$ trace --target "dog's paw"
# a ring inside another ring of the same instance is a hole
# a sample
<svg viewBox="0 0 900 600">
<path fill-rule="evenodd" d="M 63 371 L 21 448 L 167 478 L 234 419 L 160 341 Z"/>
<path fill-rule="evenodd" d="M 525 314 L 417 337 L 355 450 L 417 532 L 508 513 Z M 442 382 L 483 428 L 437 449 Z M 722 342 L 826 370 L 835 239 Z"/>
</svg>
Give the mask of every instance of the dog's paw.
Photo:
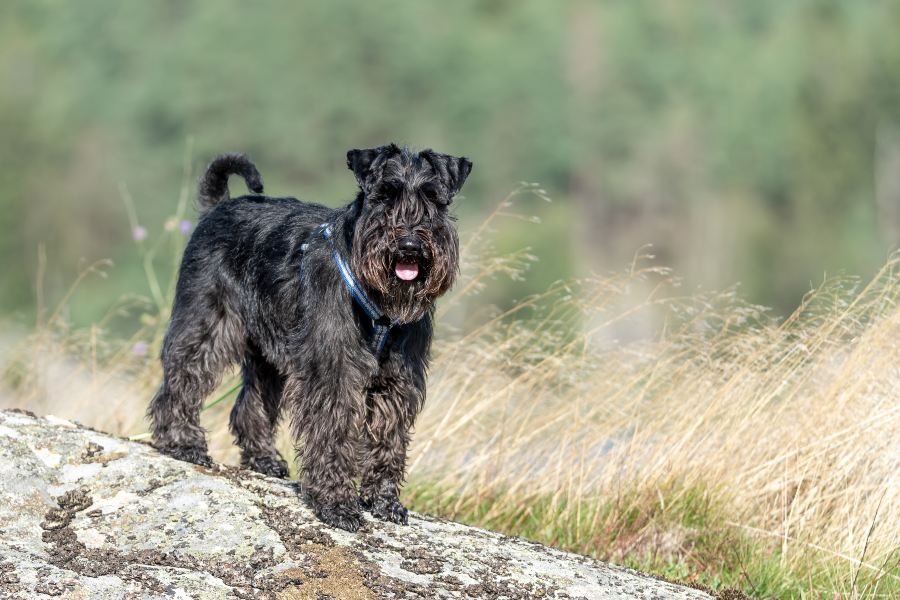
<svg viewBox="0 0 900 600">
<path fill-rule="evenodd" d="M 277 455 L 253 456 L 242 456 L 242 468 L 253 470 L 264 475 L 280 478 L 287 478 L 289 473 L 289 468 L 287 463 L 281 456 Z"/>
<path fill-rule="evenodd" d="M 357 531 L 361 526 L 363 522 L 363 516 L 356 503 L 339 504 L 326 506 L 315 506 L 315 512 L 316 516 L 325 523 L 333 527 L 341 529 L 352 533 Z"/>
<path fill-rule="evenodd" d="M 404 525 L 408 525 L 408 511 L 402 504 L 396 496 L 378 496 L 372 500 L 366 499 L 361 499 L 360 503 L 363 508 L 372 514 L 372 516 L 381 520 Z"/>
<path fill-rule="evenodd" d="M 172 448 L 161 448 L 160 451 L 176 459 L 206 467 L 212 467 L 213 463 L 212 459 L 207 453 L 206 449 L 194 447 L 174 447 Z"/>
</svg>

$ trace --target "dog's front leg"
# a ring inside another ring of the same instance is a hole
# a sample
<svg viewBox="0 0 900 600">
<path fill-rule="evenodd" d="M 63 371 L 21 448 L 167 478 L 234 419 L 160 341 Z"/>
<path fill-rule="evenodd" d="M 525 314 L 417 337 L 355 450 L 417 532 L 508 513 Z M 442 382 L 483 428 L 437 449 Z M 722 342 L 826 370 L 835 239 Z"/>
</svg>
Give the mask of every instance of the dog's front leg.
<svg viewBox="0 0 900 600">
<path fill-rule="evenodd" d="M 416 352 L 411 355 L 395 351 L 383 361 L 381 368 L 369 390 L 366 401 L 366 416 L 363 440 L 365 453 L 362 468 L 361 503 L 376 518 L 400 524 L 407 524 L 408 512 L 400 501 L 399 492 L 405 478 L 407 450 L 410 439 L 410 432 L 425 396 L 425 353 Z"/>
<path fill-rule="evenodd" d="M 409 431 L 415 419 L 417 401 L 412 400 L 414 392 L 396 381 L 376 386 L 369 394 L 367 400 L 365 429 L 363 435 L 365 454 L 362 471 L 361 504 L 376 518 L 406 525 L 408 511 L 399 500 L 399 491 L 405 477 L 407 448 L 410 438 Z"/>
<path fill-rule="evenodd" d="M 327 524 L 352 532 L 360 527 L 362 520 L 354 478 L 356 474 L 358 438 L 364 412 L 365 376 L 360 368 L 338 352 L 332 357 L 322 355 L 328 345 L 323 345 L 316 350 L 299 375 L 289 377 L 285 389 L 285 399 L 291 409 L 293 430 L 298 444 L 301 463 L 303 493 L 317 516 Z"/>
</svg>

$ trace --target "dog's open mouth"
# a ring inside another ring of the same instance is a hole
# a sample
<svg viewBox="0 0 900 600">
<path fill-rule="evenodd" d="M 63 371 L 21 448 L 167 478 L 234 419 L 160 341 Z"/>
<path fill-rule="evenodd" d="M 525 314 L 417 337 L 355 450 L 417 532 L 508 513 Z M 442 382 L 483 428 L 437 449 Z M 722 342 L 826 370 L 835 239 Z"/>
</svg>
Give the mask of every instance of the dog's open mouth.
<svg viewBox="0 0 900 600">
<path fill-rule="evenodd" d="M 395 273 L 398 278 L 404 281 L 411 281 L 416 279 L 419 274 L 419 265 L 415 262 L 405 262 L 401 261 L 396 263 L 395 268 Z"/>
</svg>

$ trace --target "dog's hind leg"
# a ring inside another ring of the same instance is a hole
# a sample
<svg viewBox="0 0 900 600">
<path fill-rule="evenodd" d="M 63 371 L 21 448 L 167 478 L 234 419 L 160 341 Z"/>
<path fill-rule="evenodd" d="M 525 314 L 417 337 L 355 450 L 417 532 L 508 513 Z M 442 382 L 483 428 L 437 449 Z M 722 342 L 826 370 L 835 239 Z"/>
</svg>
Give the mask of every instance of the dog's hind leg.
<svg viewBox="0 0 900 600">
<path fill-rule="evenodd" d="M 231 413 L 229 426 L 241 450 L 241 466 L 268 475 L 283 478 L 288 476 L 288 465 L 275 446 L 275 442 L 284 382 L 282 377 L 275 368 L 264 359 L 255 349 L 247 348 L 242 366 L 243 387 Z"/>
<path fill-rule="evenodd" d="M 163 344 L 162 359 L 164 376 L 163 382 L 148 409 L 154 445 L 162 452 L 181 460 L 203 465 L 211 465 L 204 429 L 200 425 L 201 402 L 219 385 L 224 369 L 234 363 L 244 343 L 242 330 L 236 317 L 223 310 L 205 312 L 216 316 L 205 319 L 194 318 L 201 311 L 179 310 L 177 306 Z"/>
</svg>

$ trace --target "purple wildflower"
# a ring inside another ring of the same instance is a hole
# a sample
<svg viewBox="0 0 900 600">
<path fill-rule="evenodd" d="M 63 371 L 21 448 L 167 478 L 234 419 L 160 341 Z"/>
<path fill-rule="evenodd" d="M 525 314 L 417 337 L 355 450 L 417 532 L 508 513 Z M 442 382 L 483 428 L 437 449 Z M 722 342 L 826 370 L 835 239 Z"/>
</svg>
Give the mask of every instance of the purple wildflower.
<svg viewBox="0 0 900 600">
<path fill-rule="evenodd" d="M 185 235 L 189 234 L 192 228 L 192 223 L 188 220 L 182 220 L 179 225 L 179 229 L 182 234 Z"/>
<path fill-rule="evenodd" d="M 132 233 L 133 239 L 138 242 L 143 241 L 147 236 L 147 230 L 143 227 L 138 225 L 133 228 Z"/>
<path fill-rule="evenodd" d="M 146 356 L 148 349 L 148 344 L 143 341 L 138 341 L 133 345 L 132 350 L 132 355 L 140 357 Z"/>
</svg>

